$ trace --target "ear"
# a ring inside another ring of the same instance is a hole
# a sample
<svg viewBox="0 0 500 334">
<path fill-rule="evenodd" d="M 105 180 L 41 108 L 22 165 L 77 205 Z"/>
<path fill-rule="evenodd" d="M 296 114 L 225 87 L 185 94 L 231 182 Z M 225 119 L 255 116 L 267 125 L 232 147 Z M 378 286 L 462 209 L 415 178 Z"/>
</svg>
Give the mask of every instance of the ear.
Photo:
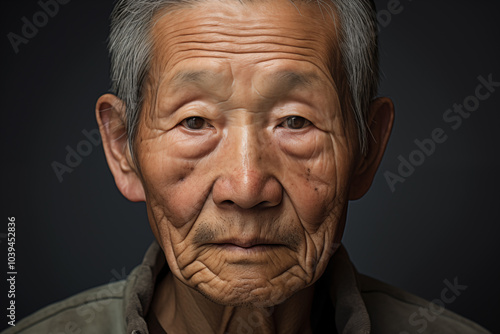
<svg viewBox="0 0 500 334">
<path fill-rule="evenodd" d="M 349 192 L 349 200 L 355 200 L 361 198 L 369 190 L 384 153 L 392 129 L 394 118 L 394 106 L 392 100 L 386 97 L 376 98 L 371 104 L 368 122 L 367 147 L 367 151 L 365 155 L 362 154 L 356 169 L 354 172 L 352 181 Z"/>
<path fill-rule="evenodd" d="M 129 200 L 134 202 L 145 201 L 145 193 L 137 170 L 131 158 L 124 119 L 125 113 L 125 104 L 117 97 L 111 94 L 105 94 L 98 99 L 96 106 L 96 116 L 108 165 L 114 177 L 115 183 L 122 194 Z"/>
</svg>

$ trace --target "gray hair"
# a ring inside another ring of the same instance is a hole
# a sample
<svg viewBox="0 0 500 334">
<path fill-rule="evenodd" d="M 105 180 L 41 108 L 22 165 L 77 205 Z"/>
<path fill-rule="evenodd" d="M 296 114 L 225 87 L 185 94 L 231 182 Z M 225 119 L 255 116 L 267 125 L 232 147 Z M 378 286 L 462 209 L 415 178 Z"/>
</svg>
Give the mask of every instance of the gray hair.
<svg viewBox="0 0 500 334">
<path fill-rule="evenodd" d="M 118 0 L 111 15 L 111 29 L 109 43 L 109 49 L 111 60 L 111 71 L 112 91 L 125 103 L 125 123 L 130 150 L 133 156 L 133 145 L 137 130 L 139 119 L 139 114 L 143 106 L 144 98 L 144 85 L 151 66 L 153 47 L 151 32 L 153 25 L 153 17 L 159 10 L 173 7 L 189 5 L 201 0 Z M 317 3 L 320 7 L 329 7 L 328 3 L 333 4 L 340 22 L 340 51 L 349 93 L 348 100 L 350 105 L 344 108 L 354 113 L 358 131 L 359 142 L 362 152 L 366 152 L 367 146 L 367 117 L 370 103 L 377 93 L 379 77 L 377 32 L 374 0 L 294 0 Z"/>
</svg>

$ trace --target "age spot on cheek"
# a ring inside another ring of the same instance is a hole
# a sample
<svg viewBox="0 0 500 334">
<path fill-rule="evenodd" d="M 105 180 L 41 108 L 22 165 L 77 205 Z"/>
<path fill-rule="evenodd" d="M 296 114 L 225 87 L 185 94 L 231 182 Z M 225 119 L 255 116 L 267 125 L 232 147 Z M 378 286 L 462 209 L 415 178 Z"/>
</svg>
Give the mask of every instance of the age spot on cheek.
<svg viewBox="0 0 500 334">
<path fill-rule="evenodd" d="M 184 174 L 183 172 L 181 176 L 179 176 L 178 181 L 180 183 L 184 182 L 187 175 L 188 175 L 194 171 L 194 167 L 192 166 L 185 166 L 184 169 Z"/>
</svg>

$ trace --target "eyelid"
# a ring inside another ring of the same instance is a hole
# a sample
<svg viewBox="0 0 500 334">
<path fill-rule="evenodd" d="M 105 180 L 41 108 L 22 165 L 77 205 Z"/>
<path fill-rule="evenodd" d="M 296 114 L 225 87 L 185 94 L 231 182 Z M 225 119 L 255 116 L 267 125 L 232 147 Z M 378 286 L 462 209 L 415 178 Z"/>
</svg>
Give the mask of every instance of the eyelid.
<svg viewBox="0 0 500 334">
<path fill-rule="evenodd" d="M 197 100 L 186 103 L 179 108 L 173 113 L 173 117 L 177 118 L 177 125 L 183 125 L 186 129 L 191 130 L 200 130 L 214 127 L 211 122 L 216 116 L 213 109 L 208 106 L 207 104 L 202 101 Z M 202 119 L 205 123 L 204 127 L 197 129 L 193 129 L 185 126 L 186 121 L 193 118 L 198 118 Z"/>
<path fill-rule="evenodd" d="M 290 97 L 280 102 L 275 105 L 274 110 L 278 119 L 277 120 L 280 124 L 284 122 L 291 117 L 299 117 L 303 118 L 313 125 L 321 120 L 317 118 L 319 113 L 317 109 L 308 102 L 304 102 L 295 98 Z"/>
</svg>

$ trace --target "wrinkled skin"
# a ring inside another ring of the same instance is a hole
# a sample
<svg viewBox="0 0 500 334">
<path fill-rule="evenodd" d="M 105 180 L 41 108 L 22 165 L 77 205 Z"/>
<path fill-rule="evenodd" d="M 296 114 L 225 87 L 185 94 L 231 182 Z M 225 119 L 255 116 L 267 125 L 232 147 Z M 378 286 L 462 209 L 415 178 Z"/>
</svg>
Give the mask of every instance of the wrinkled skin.
<svg viewBox="0 0 500 334">
<path fill-rule="evenodd" d="M 334 22 L 325 10 L 316 5 L 292 4 L 286 0 L 241 4 L 235 1 L 207 0 L 192 7 L 159 14 L 152 32 L 155 43 L 153 65 L 150 72 L 146 103 L 141 115 L 139 129 L 135 143 L 136 165 L 127 153 L 126 142 L 108 128 L 123 126 L 122 109 L 114 96 L 104 95 L 98 103 L 98 115 L 108 160 L 118 186 L 124 195 L 131 200 L 145 200 L 151 227 L 164 252 L 173 275 L 162 286 L 164 291 L 197 291 L 217 304 L 226 306 L 265 307 L 282 304 L 302 290 L 302 304 L 309 306 L 312 295 L 311 287 L 324 271 L 329 259 L 340 242 L 345 221 L 348 200 L 367 190 L 380 156 L 380 147 L 368 166 L 359 153 L 355 123 L 337 86 L 341 80 Z M 368 169 L 368 180 L 355 181 Z M 161 302 L 158 296 L 154 306 L 161 314 Z M 172 282 L 185 283 L 176 290 L 171 288 Z"/>
</svg>

